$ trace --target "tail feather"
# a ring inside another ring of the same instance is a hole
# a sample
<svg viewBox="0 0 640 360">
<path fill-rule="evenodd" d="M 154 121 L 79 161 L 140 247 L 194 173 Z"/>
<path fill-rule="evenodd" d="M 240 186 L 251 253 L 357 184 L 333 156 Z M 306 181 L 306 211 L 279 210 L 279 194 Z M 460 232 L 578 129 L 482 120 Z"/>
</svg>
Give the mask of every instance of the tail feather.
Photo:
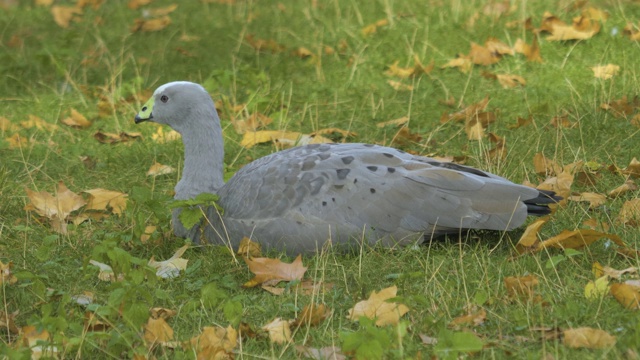
<svg viewBox="0 0 640 360">
<path fill-rule="evenodd" d="M 524 202 L 527 207 L 527 211 L 529 215 L 537 216 L 541 216 L 546 215 L 551 213 L 551 209 L 547 206 L 550 204 L 555 204 L 564 199 L 560 196 L 557 196 L 555 192 L 548 190 L 539 190 L 539 193 L 537 197 L 524 201 Z"/>
</svg>

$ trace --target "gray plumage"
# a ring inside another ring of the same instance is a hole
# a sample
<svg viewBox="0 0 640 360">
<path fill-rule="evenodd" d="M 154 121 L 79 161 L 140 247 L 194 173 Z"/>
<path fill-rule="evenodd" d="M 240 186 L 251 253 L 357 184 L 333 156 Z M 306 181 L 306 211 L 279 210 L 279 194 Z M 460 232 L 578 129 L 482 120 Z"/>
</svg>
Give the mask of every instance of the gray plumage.
<svg viewBox="0 0 640 360">
<path fill-rule="evenodd" d="M 472 168 L 414 155 L 392 148 L 366 144 L 318 144 L 296 147 L 263 157 L 243 167 L 225 184 L 223 180 L 224 147 L 220 122 L 211 97 L 200 85 L 187 82 L 173 82 L 159 87 L 136 118 L 136 123 L 148 120 L 169 125 L 182 135 L 185 148 L 184 174 L 176 187 L 176 199 L 190 199 L 201 193 L 217 193 L 225 214 L 221 216 L 212 208 L 207 210 L 208 224 L 204 224 L 204 236 L 209 243 L 237 245 L 246 236 L 268 248 L 284 250 L 291 254 L 316 252 L 330 239 L 333 244 L 357 246 L 362 239 L 371 244 L 380 244 L 387 247 L 408 245 L 429 237 L 459 232 L 463 229 L 511 230 L 523 224 L 528 214 L 541 215 L 549 213 L 547 205 L 559 199 L 554 194 L 515 184 L 504 178 Z M 173 213 L 174 230 L 177 235 L 199 241 L 200 231 L 198 225 L 191 229 L 185 229 L 178 220 L 179 209 Z"/>
</svg>

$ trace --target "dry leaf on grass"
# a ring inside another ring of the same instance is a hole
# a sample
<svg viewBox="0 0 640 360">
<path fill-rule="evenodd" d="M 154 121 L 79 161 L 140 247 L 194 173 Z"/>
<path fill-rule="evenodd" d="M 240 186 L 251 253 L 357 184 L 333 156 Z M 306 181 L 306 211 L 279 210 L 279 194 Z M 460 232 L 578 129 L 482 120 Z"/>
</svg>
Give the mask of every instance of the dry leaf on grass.
<svg viewBox="0 0 640 360">
<path fill-rule="evenodd" d="M 10 263 L 5 264 L 0 261 L 0 285 L 4 285 L 9 284 L 9 285 L 17 283 L 17 279 L 13 274 L 11 270 L 12 266 L 13 266 L 13 262 L 8 262 Z"/>
<path fill-rule="evenodd" d="M 23 326 L 20 332 L 21 334 L 19 341 L 17 342 L 27 346 L 31 349 L 31 359 L 50 358 L 58 359 L 62 353 L 56 346 L 50 345 L 43 345 L 40 343 L 44 342 L 48 343 L 52 340 L 47 330 L 39 330 L 34 326 L 28 325 L 30 326 Z"/>
<path fill-rule="evenodd" d="M 396 297 L 397 288 L 394 284 L 394 286 L 383 289 L 378 292 L 373 291 L 368 299 L 359 302 L 350 309 L 347 316 L 351 321 L 356 321 L 363 316 L 371 319 L 375 319 L 376 326 L 397 325 L 401 316 L 408 312 L 409 308 L 403 304 L 391 302 L 387 302 L 387 300 Z"/>
<path fill-rule="evenodd" d="M 28 115 L 28 120 L 22 121 L 20 122 L 20 126 L 25 129 L 37 128 L 35 129 L 51 132 L 53 132 L 58 129 L 58 125 L 46 122 L 41 118 L 32 114 Z"/>
<path fill-rule="evenodd" d="M 252 114 L 245 118 L 241 119 L 232 118 L 231 122 L 235 130 L 239 134 L 244 134 L 248 132 L 255 132 L 259 129 L 267 126 L 273 122 L 273 119 L 267 116 L 257 112 Z"/>
<path fill-rule="evenodd" d="M 562 173 L 563 168 L 558 163 L 553 160 L 547 158 L 541 153 L 536 153 L 533 159 L 534 167 L 536 174 L 546 176 L 550 176 Z"/>
<path fill-rule="evenodd" d="M 190 246 L 190 244 L 186 244 L 177 250 L 170 259 L 164 261 L 156 262 L 153 256 L 152 256 L 148 263 L 149 266 L 157 270 L 156 275 L 160 277 L 165 279 L 178 277 L 181 271 L 185 271 L 189 260 L 181 258 L 184 253 Z"/>
<path fill-rule="evenodd" d="M 409 122 L 409 117 L 406 116 L 392 120 L 377 123 L 375 127 L 381 128 L 387 126 L 400 126 L 404 125 Z"/>
<path fill-rule="evenodd" d="M 272 142 L 281 147 L 289 147 L 297 145 L 302 145 L 322 143 L 331 143 L 332 140 L 319 135 L 317 136 L 306 135 L 299 132 L 295 132 L 271 130 L 262 130 L 264 131 L 246 132 L 244 135 L 240 145 L 249 149 L 259 143 Z"/>
<path fill-rule="evenodd" d="M 391 80 L 387 80 L 387 83 L 394 89 L 398 91 L 411 91 L 414 89 L 412 85 L 405 84 L 399 81 Z"/>
<path fill-rule="evenodd" d="M 142 138 L 142 134 L 137 132 L 128 133 L 126 132 L 121 132 L 118 134 L 106 132 L 98 131 L 93 135 L 95 139 L 101 143 L 110 144 L 120 143 L 124 143 L 136 140 Z"/>
<path fill-rule="evenodd" d="M 120 192 L 98 188 L 94 189 L 82 191 L 90 195 L 87 204 L 86 210 L 92 210 L 105 211 L 109 210 L 113 213 L 119 215 L 126 209 L 128 199 L 128 195 Z"/>
<path fill-rule="evenodd" d="M 165 343 L 174 339 L 174 331 L 164 318 L 160 317 L 156 318 L 150 317 L 147 322 L 144 326 L 144 335 L 143 337 L 148 346 L 152 346 L 156 344 Z"/>
<path fill-rule="evenodd" d="M 635 286 L 630 285 L 625 283 L 617 283 L 611 285 L 610 290 L 611 294 L 615 297 L 617 301 L 625 307 L 629 309 L 640 309 L 640 288 Z"/>
<path fill-rule="evenodd" d="M 146 174 L 148 176 L 154 176 L 154 177 L 162 175 L 170 174 L 175 172 L 174 168 L 168 165 L 161 164 L 156 162 L 149 169 Z"/>
<path fill-rule="evenodd" d="M 301 280 L 308 267 L 302 266 L 302 259 L 299 254 L 291 264 L 284 263 L 278 259 L 262 258 L 252 258 L 254 259 L 243 258 L 245 262 L 248 266 L 250 271 L 255 274 L 255 277 L 242 286 L 248 288 L 263 284 L 268 285 L 275 285 L 282 281 Z"/>
<path fill-rule="evenodd" d="M 524 86 L 526 85 L 526 81 L 522 76 L 509 74 L 497 74 L 496 76 L 498 81 L 504 89 L 505 88 L 513 88 L 519 86 Z"/>
<path fill-rule="evenodd" d="M 261 329 L 268 332 L 269 338 L 272 342 L 279 344 L 283 344 L 287 342 L 291 341 L 291 332 L 290 325 L 291 321 L 287 320 L 283 320 L 280 318 L 276 318 L 268 324 L 264 325 Z"/>
<path fill-rule="evenodd" d="M 626 168 L 621 171 L 624 175 L 628 175 L 632 178 L 636 178 L 640 177 L 640 161 L 639 161 L 634 157 Z"/>
<path fill-rule="evenodd" d="M 528 225 L 516 246 L 516 251 L 521 254 L 527 251 L 534 250 L 540 241 L 538 237 L 538 233 L 540 229 L 548 220 L 548 218 L 543 218 L 537 220 L 529 225 Z"/>
<path fill-rule="evenodd" d="M 389 24 L 388 19 L 381 19 L 372 24 L 370 24 L 361 29 L 361 31 L 362 35 L 366 36 L 370 35 L 375 34 L 380 27 L 386 26 Z"/>
<path fill-rule="evenodd" d="M 60 6 L 56 5 L 51 7 L 50 11 L 57 25 L 63 28 L 69 28 L 71 20 L 78 21 L 81 14 L 82 16 L 82 10 L 80 7 L 72 6 Z"/>
<path fill-rule="evenodd" d="M 450 68 L 457 68 L 463 73 L 468 73 L 471 69 L 473 65 L 473 63 L 470 58 L 469 58 L 465 56 L 460 56 L 456 58 L 451 60 L 445 64 L 441 66 L 441 69 Z"/>
<path fill-rule="evenodd" d="M 592 209 L 596 208 L 602 205 L 606 202 L 607 198 L 605 195 L 589 192 L 584 192 L 577 195 L 572 195 L 567 198 L 571 201 L 582 202 L 589 202 L 589 208 Z"/>
<path fill-rule="evenodd" d="M 234 359 L 233 350 L 238 345 L 238 334 L 236 330 L 230 326 L 226 328 L 218 327 L 212 327 L 204 326 L 201 334 L 190 339 L 187 347 L 191 347 L 195 351 L 196 359 Z"/>
<path fill-rule="evenodd" d="M 609 111 L 616 117 L 620 117 L 625 118 L 635 113 L 636 109 L 640 108 L 640 97 L 636 96 L 630 101 L 626 95 L 621 98 L 617 100 L 613 100 L 607 103 L 600 104 L 601 109 Z"/>
<path fill-rule="evenodd" d="M 76 128 L 86 128 L 90 127 L 92 123 L 83 115 L 73 108 L 71 108 L 69 116 L 61 120 L 62 123 L 68 126 Z"/>
<path fill-rule="evenodd" d="M 134 24 L 131 28 L 131 32 L 153 32 L 162 30 L 172 23 L 171 18 L 167 15 L 156 18 L 149 19 L 145 19 L 139 18 L 134 20 Z"/>
<path fill-rule="evenodd" d="M 572 348 L 580 348 L 599 349 L 611 347 L 616 344 L 616 337 L 611 335 L 603 330 L 586 327 L 570 329 L 563 330 L 563 342 L 565 346 Z"/>
<path fill-rule="evenodd" d="M 606 65 L 602 65 L 596 66 L 591 68 L 594 73 L 594 77 L 597 78 L 605 80 L 609 79 L 616 75 L 619 71 L 620 70 L 620 66 L 612 64 L 608 64 Z"/>
<path fill-rule="evenodd" d="M 534 303 L 544 303 L 541 296 L 535 293 L 535 288 L 539 283 L 538 278 L 534 275 L 529 275 L 522 277 L 505 277 L 504 280 L 505 285 L 509 298 L 514 299 L 520 299 L 533 302 Z"/>
<path fill-rule="evenodd" d="M 84 320 L 83 327 L 85 331 L 97 331 L 95 332 L 105 331 L 110 328 L 109 324 L 103 321 L 101 321 L 95 313 L 87 310 L 84 314 Z"/>
<path fill-rule="evenodd" d="M 35 192 L 25 187 L 30 203 L 26 205 L 24 209 L 30 211 L 34 211 L 38 214 L 51 220 L 53 229 L 57 232 L 67 234 L 67 225 L 66 220 L 72 212 L 79 209 L 86 204 L 85 200 L 79 195 L 72 192 L 65 186 L 63 182 L 59 182 L 57 188 L 55 197 L 46 191 Z"/>
<path fill-rule="evenodd" d="M 307 304 L 302 310 L 299 314 L 297 318 L 290 324 L 295 327 L 302 326 L 315 326 L 323 321 L 331 314 L 331 310 L 323 304 Z"/>
<path fill-rule="evenodd" d="M 615 222 L 629 226 L 636 227 L 640 226 L 640 198 L 636 198 L 625 202 L 622 207 Z"/>
<path fill-rule="evenodd" d="M 514 52 L 523 54 L 526 57 L 527 61 L 536 62 L 542 63 L 543 61 L 538 43 L 537 36 L 534 36 L 533 40 L 531 45 L 527 44 L 521 39 L 517 39 L 517 40 L 514 46 Z"/>
<path fill-rule="evenodd" d="M 635 184 L 633 180 L 627 180 L 626 182 L 621 185 L 610 191 L 609 190 L 608 196 L 612 198 L 615 198 L 625 193 L 630 191 L 634 191 L 638 189 L 637 185 Z"/>
<path fill-rule="evenodd" d="M 295 349 L 299 356 L 311 359 L 322 360 L 347 360 L 347 357 L 341 353 L 341 349 L 335 346 L 332 346 L 320 348 L 313 348 L 299 345 L 295 345 Z"/>
<path fill-rule="evenodd" d="M 603 297 L 609 293 L 609 285 L 608 276 L 602 276 L 593 281 L 589 281 L 585 287 L 584 292 L 587 299 L 599 300 Z"/>
<path fill-rule="evenodd" d="M 562 249 L 579 249 L 585 246 L 587 246 L 601 239 L 606 238 L 611 240 L 618 245 L 624 248 L 626 246 L 618 236 L 614 234 L 604 233 L 599 231 L 588 229 L 578 229 L 576 230 L 564 230 L 559 234 L 539 243 L 537 247 L 536 251 L 540 251 L 546 248 L 550 248 L 550 247 Z"/>
<path fill-rule="evenodd" d="M 252 258 L 259 257 L 261 254 L 261 246 L 259 243 L 251 241 L 248 237 L 244 237 L 239 244 L 237 254 L 243 256 L 247 256 L 245 257 Z"/>
<path fill-rule="evenodd" d="M 486 319 L 486 311 L 481 308 L 480 309 L 476 309 L 467 313 L 467 314 L 454 318 L 449 324 L 450 327 L 459 328 L 469 326 L 477 326 L 483 324 Z"/>
<path fill-rule="evenodd" d="M 164 128 L 160 126 L 159 126 L 157 130 L 153 135 L 152 133 L 152 140 L 158 143 L 165 143 L 171 141 L 179 140 L 182 136 L 177 132 L 175 130 L 171 129 L 165 132 Z"/>
</svg>

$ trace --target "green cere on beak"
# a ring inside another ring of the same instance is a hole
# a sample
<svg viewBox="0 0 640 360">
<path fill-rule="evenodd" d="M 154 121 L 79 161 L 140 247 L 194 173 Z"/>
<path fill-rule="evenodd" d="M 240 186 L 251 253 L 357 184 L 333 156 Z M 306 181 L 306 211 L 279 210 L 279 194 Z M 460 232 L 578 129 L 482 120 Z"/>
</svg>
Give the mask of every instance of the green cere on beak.
<svg viewBox="0 0 640 360">
<path fill-rule="evenodd" d="M 155 97 L 152 96 L 144 105 L 141 110 L 135 117 L 135 122 L 136 124 L 149 120 L 153 119 L 153 115 L 152 112 L 155 100 Z"/>
</svg>

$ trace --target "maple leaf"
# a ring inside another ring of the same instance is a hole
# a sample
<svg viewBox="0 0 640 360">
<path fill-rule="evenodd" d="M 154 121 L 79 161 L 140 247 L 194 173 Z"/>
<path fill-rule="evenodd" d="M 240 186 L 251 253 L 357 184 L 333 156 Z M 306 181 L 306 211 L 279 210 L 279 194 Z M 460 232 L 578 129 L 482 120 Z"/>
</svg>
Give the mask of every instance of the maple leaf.
<svg viewBox="0 0 640 360">
<path fill-rule="evenodd" d="M 396 297 L 397 288 L 394 284 L 394 286 L 383 289 L 378 292 L 373 291 L 367 300 L 364 300 L 357 303 L 349 311 L 347 316 L 351 321 L 356 321 L 363 316 L 371 319 L 375 319 L 376 326 L 397 325 L 401 316 L 408 312 L 409 308 L 403 304 L 391 302 L 387 302 L 387 300 Z"/>
<path fill-rule="evenodd" d="M 78 19 L 78 15 L 82 15 L 82 8 L 75 6 L 60 6 L 56 5 L 51 7 L 50 11 L 57 25 L 63 28 L 68 28 L 72 20 L 77 21 Z"/>
<path fill-rule="evenodd" d="M 62 123 L 68 126 L 76 128 L 86 128 L 91 126 L 91 122 L 86 119 L 86 117 L 73 108 L 71 108 L 69 117 L 67 117 L 61 120 Z"/>
<path fill-rule="evenodd" d="M 189 260 L 187 259 L 180 258 L 190 246 L 190 244 L 186 244 L 177 250 L 170 259 L 164 261 L 156 262 L 153 256 L 152 256 L 148 263 L 149 266 L 157 270 L 156 275 L 164 279 L 171 278 L 179 277 L 180 271 L 185 271 Z"/>
<path fill-rule="evenodd" d="M 236 252 L 238 255 L 245 256 L 249 258 L 259 257 L 261 254 L 261 246 L 259 243 L 251 241 L 251 239 L 245 236 L 241 241 L 238 247 L 238 251 Z"/>
<path fill-rule="evenodd" d="M 563 330 L 563 342 L 565 346 L 572 348 L 582 348 L 599 349 L 611 347 L 616 343 L 616 337 L 609 334 L 603 330 L 586 327 L 570 329 Z"/>
<path fill-rule="evenodd" d="M 287 320 L 283 320 L 280 318 L 275 318 L 275 319 L 261 328 L 262 329 L 268 332 L 269 338 L 273 343 L 283 344 L 287 342 L 291 341 L 291 328 L 290 330 L 291 321 Z"/>
<path fill-rule="evenodd" d="M 112 213 L 119 215 L 126 209 L 128 195 L 117 191 L 108 190 L 100 188 L 86 190 L 82 192 L 89 194 L 89 200 L 87 204 L 86 210 L 92 210 L 105 211 L 110 209 Z"/>
<path fill-rule="evenodd" d="M 640 198 L 636 198 L 625 202 L 622 207 L 615 222 L 629 226 L 636 227 L 640 226 Z"/>
<path fill-rule="evenodd" d="M 11 268 L 13 265 L 12 261 L 7 264 L 5 264 L 0 261 L 0 285 L 9 284 L 9 285 L 14 284 L 17 282 L 17 278 L 12 274 Z"/>
<path fill-rule="evenodd" d="M 596 66 L 591 68 L 594 73 L 594 77 L 606 80 L 611 78 L 619 72 L 620 68 L 620 66 L 612 64 L 608 64 L 606 65 L 602 65 Z"/>
<path fill-rule="evenodd" d="M 132 33 L 139 32 L 154 32 L 162 30 L 172 23 L 171 18 L 167 15 L 156 18 L 148 19 L 143 19 L 139 18 L 134 20 L 134 24 L 130 29 Z"/>
<path fill-rule="evenodd" d="M 170 174 L 175 172 L 175 170 L 173 167 L 155 162 L 149 169 L 146 174 L 148 176 L 154 176 L 154 177 L 162 175 Z"/>
<path fill-rule="evenodd" d="M 245 262 L 248 266 L 250 271 L 255 274 L 255 277 L 242 286 L 248 288 L 263 284 L 268 285 L 274 285 L 282 281 L 301 280 L 308 267 L 302 266 L 302 258 L 299 254 L 291 264 L 283 263 L 280 259 L 260 258 L 252 258 L 254 259 L 243 258 Z"/>
<path fill-rule="evenodd" d="M 331 314 L 331 310 L 323 304 L 307 304 L 302 310 L 298 316 L 291 324 L 291 325 L 295 327 L 308 325 L 313 326 L 317 325 L 323 321 Z"/>
<path fill-rule="evenodd" d="M 187 345 L 188 346 L 195 350 L 196 359 L 233 359 L 233 349 L 238 345 L 238 333 L 233 327 L 229 326 L 226 329 L 221 327 L 212 327 L 204 326 L 201 334 L 192 338 Z"/>
<path fill-rule="evenodd" d="M 593 209 L 602 205 L 606 202 L 606 196 L 604 195 L 591 192 L 584 192 L 577 195 L 568 196 L 568 200 L 572 201 L 585 202 L 589 202 L 589 209 Z"/>
<path fill-rule="evenodd" d="M 59 182 L 57 188 L 55 197 L 46 191 L 35 192 L 25 187 L 27 195 L 31 202 L 25 206 L 24 210 L 34 211 L 40 215 L 50 219 L 52 222 L 53 229 L 57 232 L 67 234 L 67 227 L 66 220 L 72 212 L 79 209 L 86 204 L 85 200 L 79 195 L 72 192 L 65 186 L 63 182 Z"/>
</svg>

